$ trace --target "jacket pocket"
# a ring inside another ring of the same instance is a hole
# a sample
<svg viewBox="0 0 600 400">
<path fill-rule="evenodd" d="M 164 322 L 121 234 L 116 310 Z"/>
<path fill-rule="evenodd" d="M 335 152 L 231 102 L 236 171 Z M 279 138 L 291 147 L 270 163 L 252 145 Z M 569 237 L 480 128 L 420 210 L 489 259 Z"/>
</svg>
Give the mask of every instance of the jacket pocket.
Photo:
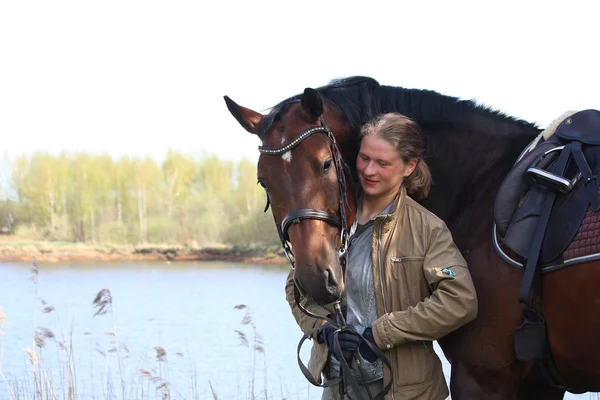
<svg viewBox="0 0 600 400">
<path fill-rule="evenodd" d="M 405 280 L 408 282 L 414 281 L 415 278 L 421 278 L 423 269 L 424 256 L 392 256 L 390 259 L 391 264 L 392 276 L 396 279 L 400 279 Z"/>
<path fill-rule="evenodd" d="M 427 349 L 422 347 L 420 343 L 414 342 L 405 345 L 396 347 L 397 353 L 395 359 L 397 370 L 394 374 L 394 386 L 397 392 L 401 387 L 403 392 L 414 392 L 415 396 L 405 398 L 420 398 L 418 394 L 421 390 L 426 391 L 434 383 L 439 384 L 439 379 L 444 380 L 442 366 L 438 356 L 429 345 Z"/>
</svg>

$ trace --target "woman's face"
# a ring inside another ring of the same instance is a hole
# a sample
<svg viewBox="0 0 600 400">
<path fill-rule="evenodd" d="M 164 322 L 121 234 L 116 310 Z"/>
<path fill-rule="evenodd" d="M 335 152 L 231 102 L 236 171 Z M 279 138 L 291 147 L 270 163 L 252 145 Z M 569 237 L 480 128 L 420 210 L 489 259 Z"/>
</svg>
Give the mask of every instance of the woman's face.
<svg viewBox="0 0 600 400">
<path fill-rule="evenodd" d="M 408 164 L 404 163 L 400 156 L 394 147 L 384 139 L 376 136 L 365 136 L 362 140 L 361 145 L 357 159 L 357 169 L 359 181 L 362 187 L 365 196 L 380 198 L 395 196 L 405 177 L 409 176 L 413 171 L 416 165 L 416 159 L 411 160 Z"/>
</svg>

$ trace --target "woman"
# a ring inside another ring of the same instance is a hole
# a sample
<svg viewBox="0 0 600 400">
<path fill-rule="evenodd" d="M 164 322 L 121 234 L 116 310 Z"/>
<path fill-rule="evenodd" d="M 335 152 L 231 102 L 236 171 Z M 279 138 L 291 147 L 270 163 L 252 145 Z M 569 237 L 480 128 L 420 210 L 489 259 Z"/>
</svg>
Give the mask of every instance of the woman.
<svg viewBox="0 0 600 400">
<path fill-rule="evenodd" d="M 394 384 L 387 397 L 396 400 L 410 399 L 439 400 L 447 398 L 448 392 L 440 361 L 431 343 L 474 319 L 477 313 L 476 294 L 467 265 L 444 222 L 416 202 L 427 196 L 431 185 L 431 175 L 423 158 L 423 143 L 419 125 L 401 114 L 391 113 L 376 117 L 361 129 L 361 144 L 357 160 L 357 175 L 362 189 L 358 201 L 357 217 L 350 233 L 349 260 L 345 278 L 348 324 L 383 351 L 391 361 Z M 342 331 L 339 336 L 344 358 L 352 364 L 353 373 L 361 385 L 361 398 L 368 398 L 366 391 L 376 395 L 390 379 L 390 372 L 361 339 Z M 286 296 L 297 322 L 305 332 L 322 323 L 313 347 L 309 369 L 316 376 L 332 379 L 339 375 L 339 362 L 332 352 L 333 329 L 329 324 L 306 317 L 295 307 L 291 275 L 286 284 Z M 323 399 L 338 399 L 340 394 L 335 386 L 324 389 Z M 320 315 L 326 312 L 324 308 L 305 300 L 307 308 Z M 349 398 L 357 398 L 348 386 Z"/>
</svg>

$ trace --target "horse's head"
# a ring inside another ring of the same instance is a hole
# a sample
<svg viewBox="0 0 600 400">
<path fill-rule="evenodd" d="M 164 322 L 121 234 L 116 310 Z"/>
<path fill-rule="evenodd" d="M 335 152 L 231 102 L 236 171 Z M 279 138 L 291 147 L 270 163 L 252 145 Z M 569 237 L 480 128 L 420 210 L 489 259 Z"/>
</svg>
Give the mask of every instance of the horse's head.
<svg viewBox="0 0 600 400">
<path fill-rule="evenodd" d="M 351 190 L 350 175 L 346 176 L 341 156 L 338 152 L 333 132 L 338 136 L 348 131 L 339 111 L 326 105 L 317 91 L 313 89 L 306 89 L 301 98 L 294 98 L 275 107 L 268 116 L 238 105 L 225 95 L 225 101 L 230 112 L 246 130 L 259 136 L 262 143 L 257 168 L 258 183 L 265 188 L 284 249 L 295 265 L 294 279 L 300 291 L 320 304 L 326 304 L 339 300 L 344 288 L 342 267 L 346 242 L 345 234 L 347 226 L 353 222 L 355 215 L 354 195 Z"/>
</svg>

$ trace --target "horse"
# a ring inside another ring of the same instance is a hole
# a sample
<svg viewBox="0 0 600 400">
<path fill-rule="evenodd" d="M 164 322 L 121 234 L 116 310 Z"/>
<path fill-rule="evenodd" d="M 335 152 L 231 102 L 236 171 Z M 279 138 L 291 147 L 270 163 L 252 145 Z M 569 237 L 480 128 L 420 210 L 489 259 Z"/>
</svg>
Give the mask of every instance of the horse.
<svg viewBox="0 0 600 400">
<path fill-rule="evenodd" d="M 463 100 L 433 91 L 382 85 L 372 78 L 358 76 L 333 80 L 329 84 L 315 89 L 310 88 L 277 104 L 265 115 L 242 106 L 225 96 L 226 105 L 233 116 L 245 130 L 260 137 L 261 152 L 257 165 L 257 181 L 266 189 L 277 229 L 287 254 L 295 256 L 294 281 L 300 290 L 320 304 L 328 304 L 339 300 L 344 290 L 342 253 L 345 245 L 342 232 L 354 221 L 356 204 L 352 184 L 340 185 L 341 181 L 355 182 L 360 127 L 376 115 L 389 112 L 398 112 L 416 121 L 422 129 L 425 147 L 425 159 L 430 167 L 434 183 L 429 196 L 420 203 L 445 221 L 469 266 L 477 292 L 479 307 L 478 318 L 438 341 L 451 366 L 450 389 L 454 400 L 475 399 L 563 399 L 566 391 L 577 393 L 600 391 L 600 347 L 595 343 L 600 324 L 595 308 L 600 302 L 596 272 L 600 262 L 592 260 L 542 274 L 536 281 L 538 305 L 542 305 L 552 369 L 549 373 L 547 363 L 518 359 L 515 345 L 515 329 L 523 324 L 523 311 L 528 307 L 517 300 L 525 269 L 513 266 L 502 256 L 494 239 L 495 226 L 494 211 L 501 186 L 526 147 L 541 135 L 542 130 L 534 124 L 468 100 Z M 337 149 L 344 163 L 336 164 Z"/>
</svg>

